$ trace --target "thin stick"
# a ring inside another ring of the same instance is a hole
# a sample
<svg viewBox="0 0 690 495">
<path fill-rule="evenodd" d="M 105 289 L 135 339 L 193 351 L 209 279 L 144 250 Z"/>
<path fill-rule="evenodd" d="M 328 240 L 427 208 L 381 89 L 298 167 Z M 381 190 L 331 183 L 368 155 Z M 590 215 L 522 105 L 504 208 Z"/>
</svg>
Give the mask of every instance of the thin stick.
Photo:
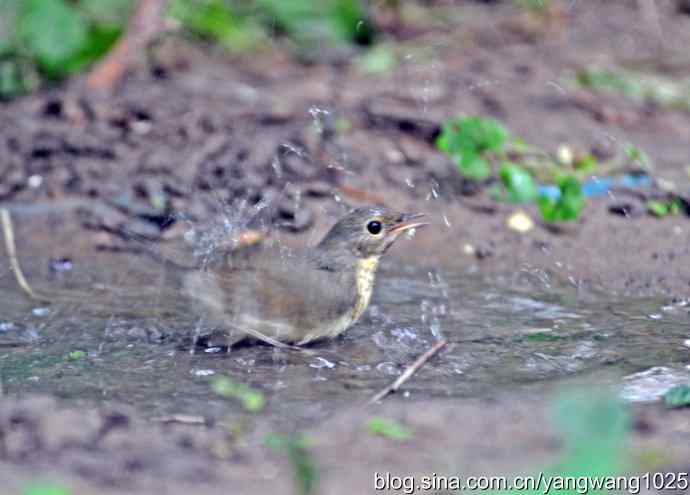
<svg viewBox="0 0 690 495">
<path fill-rule="evenodd" d="M 181 414 L 173 414 L 170 415 L 152 418 L 152 421 L 157 422 L 169 424 L 170 423 L 174 423 L 192 425 L 207 425 L 208 421 L 202 416 L 191 415 Z"/>
<path fill-rule="evenodd" d="M 6 250 L 10 261 L 10 265 L 16 280 L 22 290 L 31 298 L 35 300 L 42 300 L 42 298 L 38 297 L 31 288 L 26 280 L 20 267 L 16 251 L 16 247 L 13 228 L 11 218 L 8 210 L 4 208 L 0 208 L 0 218 L 2 225 L 5 242 Z"/>
<path fill-rule="evenodd" d="M 447 340 L 443 339 L 437 342 L 430 348 L 416 359 L 412 364 L 408 366 L 402 374 L 392 383 L 386 387 L 370 399 L 367 404 L 368 405 L 375 403 L 381 400 L 391 393 L 395 392 L 419 370 L 423 365 L 443 348 L 447 344 Z"/>
</svg>

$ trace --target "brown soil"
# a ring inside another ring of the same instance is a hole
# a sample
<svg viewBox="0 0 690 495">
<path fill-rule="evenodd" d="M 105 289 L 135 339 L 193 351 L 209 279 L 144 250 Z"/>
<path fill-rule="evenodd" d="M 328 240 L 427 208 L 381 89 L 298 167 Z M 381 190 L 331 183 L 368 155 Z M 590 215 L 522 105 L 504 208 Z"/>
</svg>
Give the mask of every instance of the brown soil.
<svg viewBox="0 0 690 495">
<path fill-rule="evenodd" d="M 396 250 L 400 259 L 492 274 L 545 274 L 555 281 L 631 294 L 669 294 L 686 298 L 690 289 L 690 227 L 686 216 L 658 219 L 644 215 L 627 217 L 610 214 L 609 205 L 625 203 L 642 210 L 642 200 L 624 193 L 591 202 L 578 223 L 557 234 L 540 225 L 524 235 L 507 229 L 505 221 L 516 207 L 496 204 L 482 193 L 470 197 L 452 164 L 430 144 L 442 121 L 460 113 L 490 115 L 502 120 L 514 133 L 553 152 L 562 143 L 607 153 L 627 142 L 646 150 L 656 165 L 655 176 L 674 182 L 678 191 L 688 191 L 687 166 L 690 118 L 687 111 L 650 106 L 568 87 L 562 81 L 564 73 L 593 62 L 604 65 L 644 59 L 681 60 L 690 43 L 690 16 L 676 12 L 675 2 L 656 2 L 658 21 L 644 17 L 636 1 L 562 2 L 560 14 L 546 22 L 524 17 L 508 2 L 459 2 L 463 21 L 423 20 L 406 34 L 410 55 L 389 75 L 363 75 L 354 64 L 299 64 L 281 52 L 231 62 L 177 42 L 160 56 L 159 64 L 131 75 L 114 95 L 106 97 L 85 92 L 81 80 L 0 106 L 0 205 L 9 206 L 19 223 L 20 245 L 45 246 L 46 258 L 79 257 L 77 248 L 122 246 L 121 227 L 163 241 L 180 234 L 171 214 L 180 212 L 203 226 L 220 213 L 235 219 L 260 200 L 270 205 L 255 223 L 275 225 L 286 239 L 313 240 L 346 205 L 381 201 L 399 208 L 428 211 L 436 225 L 416 237 L 415 252 Z M 62 409 L 49 399 L 35 398 L 0 402 L 0 493 L 14 493 L 39 473 L 73 487 L 75 493 L 290 493 L 287 461 L 259 444 L 265 433 L 260 423 L 246 435 L 235 436 L 214 417 L 211 426 L 151 425 L 132 412 Z M 323 493 L 369 493 L 374 468 L 402 473 L 462 468 L 464 472 L 521 471 L 553 457 L 559 446 L 553 434 L 543 428 L 544 405 L 510 397 L 490 403 L 479 401 L 409 403 L 394 399 L 384 412 L 403 418 L 422 433 L 406 445 L 372 437 L 361 429 L 364 413 L 350 410 L 311 431 L 322 474 Z M 667 412 L 651 405 L 638 410 L 637 446 L 664 451 L 667 467 L 688 458 L 687 412 Z M 47 242 L 55 231 L 76 233 L 66 245 Z M 50 211 L 50 226 L 35 219 Z"/>
<path fill-rule="evenodd" d="M 634 60 L 677 61 L 690 41 L 690 16 L 679 14 L 670 1 L 658 6 L 659 21 L 646 20 L 634 2 L 564 2 L 551 19 L 538 21 L 523 15 L 507 2 L 484 5 L 463 1 L 461 23 L 421 18 L 407 36 L 404 59 L 392 73 L 379 76 L 364 75 L 356 65 L 328 64 L 299 65 L 280 51 L 231 63 L 177 42 L 160 52 L 160 64 L 132 75 L 115 95 L 103 98 L 85 91 L 79 80 L 59 90 L 37 94 L 1 107 L 0 198 L 12 205 L 45 202 L 51 212 L 66 208 L 61 222 L 76 223 L 99 235 L 84 234 L 91 245 L 116 242 L 102 233 L 121 226 L 156 239 L 177 234 L 171 214 L 178 213 L 203 224 L 220 212 L 240 219 L 239 205 L 265 201 L 269 206 L 255 223 L 274 224 L 288 232 L 323 231 L 345 204 L 382 201 L 398 207 L 428 211 L 438 225 L 426 231 L 411 258 L 449 263 L 455 268 L 501 273 L 519 268 L 543 270 L 576 284 L 595 284 L 618 292 L 687 295 L 690 284 L 687 217 L 657 219 L 645 216 L 641 198 L 622 192 L 590 204 L 579 223 L 558 236 L 540 226 L 523 236 L 506 228 L 505 219 L 516 207 L 496 204 L 484 196 L 463 197 L 467 189 L 451 163 L 430 144 L 442 121 L 459 113 L 489 115 L 503 120 L 514 133 L 553 152 L 562 143 L 604 155 L 629 142 L 648 152 L 656 166 L 656 176 L 673 182 L 680 193 L 689 190 L 686 171 L 690 116 L 686 111 L 652 106 L 570 87 L 563 81 L 566 74 L 588 64 L 620 64 Z M 634 211 L 631 217 L 610 214 L 608 206 L 626 204 Z M 466 243 L 474 248 L 472 255 L 461 254 Z M 72 209 L 74 199 L 84 202 Z"/>
<path fill-rule="evenodd" d="M 4 481 L 0 493 L 17 493 L 30 482 L 45 481 L 71 487 L 75 495 L 122 493 L 192 493 L 204 494 L 297 493 L 286 454 L 265 446 L 265 438 L 272 432 L 259 417 L 246 433 L 240 425 L 222 423 L 222 418 L 207 418 L 207 426 L 142 421 L 129 409 L 67 410 L 50 398 L 36 397 L 22 400 L 5 399 L 0 406 L 0 475 Z M 540 399 L 509 397 L 486 400 L 408 402 L 393 398 L 383 407 L 377 407 L 376 414 L 404 423 L 414 434 L 414 439 L 403 441 L 372 435 L 366 428 L 373 411 L 351 409 L 306 432 L 313 461 L 319 473 L 318 494 L 376 493 L 373 487 L 374 472 L 403 476 L 413 475 L 480 476 L 529 474 L 552 465 L 563 453 L 560 436 L 549 425 L 549 409 Z M 637 469 L 687 471 L 688 446 L 687 411 L 665 411 L 659 406 L 645 406 L 634 409 L 634 432 L 629 439 L 632 460 Z"/>
</svg>

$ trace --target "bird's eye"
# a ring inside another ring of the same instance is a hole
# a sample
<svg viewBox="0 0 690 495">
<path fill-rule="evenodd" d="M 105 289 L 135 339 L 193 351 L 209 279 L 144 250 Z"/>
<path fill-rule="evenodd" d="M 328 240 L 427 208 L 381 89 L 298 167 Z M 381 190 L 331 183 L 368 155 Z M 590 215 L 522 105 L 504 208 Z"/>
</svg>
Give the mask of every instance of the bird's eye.
<svg viewBox="0 0 690 495">
<path fill-rule="evenodd" d="M 366 227 L 369 233 L 373 235 L 377 235 L 381 233 L 382 229 L 382 225 L 380 221 L 373 220 L 373 221 L 368 222 L 367 226 Z"/>
</svg>

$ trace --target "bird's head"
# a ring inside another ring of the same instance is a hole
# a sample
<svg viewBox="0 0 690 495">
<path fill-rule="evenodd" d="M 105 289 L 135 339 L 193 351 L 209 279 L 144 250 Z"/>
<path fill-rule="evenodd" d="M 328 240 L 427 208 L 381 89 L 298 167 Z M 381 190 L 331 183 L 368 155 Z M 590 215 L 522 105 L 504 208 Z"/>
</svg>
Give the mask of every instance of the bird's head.
<svg viewBox="0 0 690 495">
<path fill-rule="evenodd" d="M 418 213 L 402 213 L 393 211 L 383 207 L 363 207 L 352 211 L 338 221 L 329 231 L 320 243 L 319 248 L 337 251 L 345 250 L 350 252 L 358 258 L 364 258 L 379 257 L 386 252 L 395 241 L 403 232 L 426 225 L 428 224 L 418 220 L 425 215 Z"/>
</svg>

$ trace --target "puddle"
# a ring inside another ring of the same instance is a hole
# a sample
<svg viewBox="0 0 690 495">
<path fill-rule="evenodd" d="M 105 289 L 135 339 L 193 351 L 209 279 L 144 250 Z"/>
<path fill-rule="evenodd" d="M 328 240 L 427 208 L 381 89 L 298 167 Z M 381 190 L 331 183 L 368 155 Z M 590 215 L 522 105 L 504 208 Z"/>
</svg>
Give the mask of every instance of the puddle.
<svg viewBox="0 0 690 495">
<path fill-rule="evenodd" d="M 278 422 L 299 427 L 351 404 L 363 403 L 393 379 L 441 335 L 450 341 L 445 351 L 420 370 L 405 386 L 403 396 L 411 400 L 433 397 L 479 397 L 507 390 L 548 392 L 555 385 L 575 379 L 615 386 L 623 398 L 633 401 L 654 400 L 674 384 L 690 381 L 689 310 L 683 301 L 674 304 L 662 299 L 622 299 L 551 286 L 519 290 L 496 278 L 492 280 L 420 267 L 396 269 L 393 262 L 384 263 L 372 306 L 360 323 L 341 338 L 312 346 L 313 355 L 261 346 L 243 347 L 228 354 L 215 349 L 190 354 L 189 338 L 196 324 L 183 297 L 170 281 L 152 268 L 122 272 L 122 255 L 109 255 L 110 262 L 75 266 L 69 276 L 60 275 L 44 283 L 61 301 L 51 305 L 30 304 L 17 292 L 7 271 L 0 278 L 3 294 L 0 304 L 0 366 L 3 390 L 6 394 L 51 393 L 78 404 L 128 402 L 150 417 L 172 414 L 197 414 L 218 417 L 243 413 L 238 404 L 214 396 L 208 381 L 223 374 L 264 391 L 269 402 L 264 414 Z"/>
</svg>

